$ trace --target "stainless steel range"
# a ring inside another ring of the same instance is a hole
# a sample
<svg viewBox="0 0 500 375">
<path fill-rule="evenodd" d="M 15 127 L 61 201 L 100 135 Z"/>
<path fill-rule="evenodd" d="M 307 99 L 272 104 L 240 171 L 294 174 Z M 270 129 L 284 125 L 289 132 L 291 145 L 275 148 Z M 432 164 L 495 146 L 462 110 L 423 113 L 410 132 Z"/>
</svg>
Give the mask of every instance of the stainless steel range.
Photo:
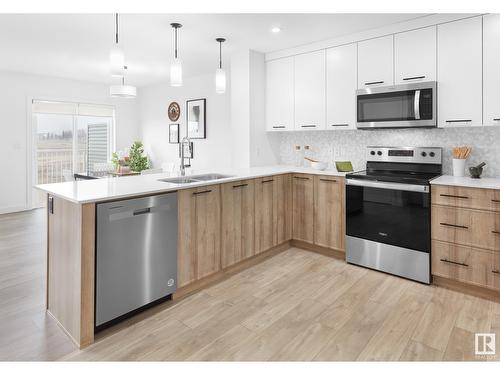
<svg viewBox="0 0 500 375">
<path fill-rule="evenodd" d="M 393 274 L 425 283 L 430 283 L 430 253 L 431 249 L 430 204 L 430 180 L 440 175 L 442 171 L 442 148 L 386 147 L 367 147 L 367 163 L 365 171 L 351 173 L 346 176 L 346 256 L 347 262 Z"/>
</svg>

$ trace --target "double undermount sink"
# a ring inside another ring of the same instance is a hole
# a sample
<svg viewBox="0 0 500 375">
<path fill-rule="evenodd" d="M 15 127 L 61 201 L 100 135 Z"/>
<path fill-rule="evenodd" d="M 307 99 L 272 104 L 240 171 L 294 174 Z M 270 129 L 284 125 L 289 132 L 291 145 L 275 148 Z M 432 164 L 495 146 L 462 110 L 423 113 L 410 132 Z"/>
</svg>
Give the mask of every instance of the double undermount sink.
<svg viewBox="0 0 500 375">
<path fill-rule="evenodd" d="M 200 182 L 217 180 L 226 178 L 233 177 L 233 176 L 214 173 L 210 174 L 207 174 L 187 176 L 168 178 L 157 180 L 159 181 L 177 184 L 186 184 Z"/>
</svg>

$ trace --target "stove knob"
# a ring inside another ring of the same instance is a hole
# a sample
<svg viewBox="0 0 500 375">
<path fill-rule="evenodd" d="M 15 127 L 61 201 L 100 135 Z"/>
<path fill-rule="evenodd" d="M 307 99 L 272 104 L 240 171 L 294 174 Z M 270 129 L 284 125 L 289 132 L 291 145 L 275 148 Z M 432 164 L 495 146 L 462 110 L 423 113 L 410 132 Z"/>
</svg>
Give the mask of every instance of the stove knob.
<svg viewBox="0 0 500 375">
<path fill-rule="evenodd" d="M 421 156 L 424 157 L 428 156 L 427 155 L 427 154 L 424 150 L 422 153 L 421 151 Z"/>
<path fill-rule="evenodd" d="M 429 155 L 430 157 L 434 157 L 435 155 L 435 153 L 434 152 L 430 152 Z"/>
<path fill-rule="evenodd" d="M 371 155 L 375 155 L 375 151 L 371 151 L 370 153 Z"/>
<path fill-rule="evenodd" d="M 377 151 L 377 155 L 381 156 L 382 155 L 382 151 Z"/>
</svg>

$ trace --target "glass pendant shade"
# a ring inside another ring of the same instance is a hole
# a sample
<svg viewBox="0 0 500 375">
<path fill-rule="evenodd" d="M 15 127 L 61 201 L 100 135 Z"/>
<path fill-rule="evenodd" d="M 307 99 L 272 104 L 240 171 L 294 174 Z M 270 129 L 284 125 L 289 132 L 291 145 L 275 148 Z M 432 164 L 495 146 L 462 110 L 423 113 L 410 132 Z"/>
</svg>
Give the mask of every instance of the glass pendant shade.
<svg viewBox="0 0 500 375">
<path fill-rule="evenodd" d="M 182 86 L 183 82 L 182 77 L 182 66 L 181 62 L 178 58 L 174 58 L 172 62 L 170 68 L 170 85 L 174 87 Z"/>
<path fill-rule="evenodd" d="M 220 68 L 216 69 L 215 79 L 216 93 L 221 94 L 225 93 L 226 87 L 226 73 L 224 69 Z"/>
<path fill-rule="evenodd" d="M 114 77 L 123 77 L 124 72 L 123 68 L 125 64 L 124 59 L 124 55 L 123 51 L 118 44 L 114 44 L 110 51 L 109 58 L 111 76 Z"/>
</svg>

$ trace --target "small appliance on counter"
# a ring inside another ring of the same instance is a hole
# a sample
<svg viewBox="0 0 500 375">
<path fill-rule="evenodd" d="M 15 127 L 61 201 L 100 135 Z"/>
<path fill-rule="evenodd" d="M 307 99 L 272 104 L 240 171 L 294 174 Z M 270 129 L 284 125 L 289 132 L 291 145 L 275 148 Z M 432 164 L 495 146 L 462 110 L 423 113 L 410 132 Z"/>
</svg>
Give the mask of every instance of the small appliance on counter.
<svg viewBox="0 0 500 375">
<path fill-rule="evenodd" d="M 347 173 L 346 178 L 346 262 L 393 274 L 424 283 L 430 283 L 431 213 L 430 180 L 442 174 L 442 148 L 390 147 L 368 147 L 366 171 Z"/>
</svg>

